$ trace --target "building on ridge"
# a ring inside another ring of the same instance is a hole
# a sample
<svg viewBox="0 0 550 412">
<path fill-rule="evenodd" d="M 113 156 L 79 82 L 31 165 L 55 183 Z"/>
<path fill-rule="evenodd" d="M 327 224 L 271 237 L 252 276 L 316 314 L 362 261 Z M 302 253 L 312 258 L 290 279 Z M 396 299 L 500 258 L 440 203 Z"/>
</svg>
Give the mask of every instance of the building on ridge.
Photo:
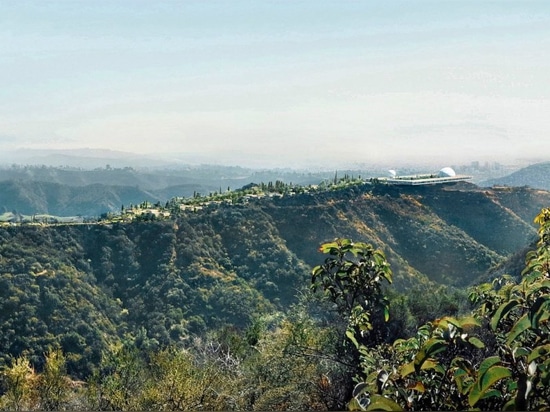
<svg viewBox="0 0 550 412">
<path fill-rule="evenodd" d="M 395 170 L 389 170 L 389 177 L 382 177 L 378 178 L 378 182 L 394 185 L 405 185 L 409 186 L 430 185 L 449 183 L 453 183 L 472 179 L 472 176 L 464 175 L 457 175 L 455 171 L 450 167 L 444 167 L 436 174 L 420 174 L 399 176 Z"/>
</svg>

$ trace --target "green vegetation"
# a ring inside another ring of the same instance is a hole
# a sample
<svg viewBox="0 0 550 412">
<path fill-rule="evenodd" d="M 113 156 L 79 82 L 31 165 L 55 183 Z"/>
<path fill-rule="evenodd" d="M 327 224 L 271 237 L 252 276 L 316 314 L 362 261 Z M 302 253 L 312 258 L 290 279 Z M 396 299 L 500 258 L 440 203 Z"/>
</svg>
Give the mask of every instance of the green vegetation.
<svg viewBox="0 0 550 412">
<path fill-rule="evenodd" d="M 199 410 L 244 410 L 439 409 L 548 409 L 548 337 L 550 210 L 544 209 L 537 219 L 541 241 L 529 255 L 522 275 L 502 277 L 468 288 L 496 263 L 504 262 L 505 252 L 517 245 L 526 246 L 536 230 L 521 219 L 524 202 L 515 194 L 499 193 L 499 201 L 488 201 L 482 190 L 453 188 L 399 190 L 362 184 L 346 176 L 331 191 L 314 189 L 298 193 L 297 187 L 277 183 L 243 188 L 242 202 L 225 202 L 232 192 L 211 194 L 208 198 L 223 198 L 211 204 L 198 194 L 186 209 L 178 199 L 164 205 L 142 202 L 94 224 L 0 226 L 0 408 L 11 410 Z M 486 240 L 475 226 L 447 211 L 446 204 L 463 202 L 478 204 L 484 213 L 497 213 L 501 220 L 488 219 L 489 229 L 503 237 L 506 233 L 499 222 L 512 229 L 507 238 Z M 147 211 L 170 211 L 170 218 Z M 244 202 L 245 196 L 263 194 L 265 199 L 250 197 Z M 122 219 L 132 209 L 133 219 Z"/>
<path fill-rule="evenodd" d="M 384 338 L 383 323 L 380 319 L 388 320 L 390 311 L 389 300 L 385 297 L 382 289 L 383 281 L 392 282 L 392 274 L 383 252 L 379 250 L 374 250 L 371 245 L 363 243 L 354 243 L 347 239 L 338 239 L 333 242 L 323 244 L 319 251 L 331 255 L 323 264 L 315 267 L 312 272 L 312 291 L 322 288 L 327 298 L 336 305 L 336 310 L 341 317 L 343 322 L 347 322 L 346 336 L 357 346 L 361 343 L 367 346 L 373 346 L 382 342 Z"/>
<path fill-rule="evenodd" d="M 431 409 L 442 410 L 478 408 L 482 410 L 547 410 L 550 406 L 550 356 L 550 329 L 548 324 L 550 299 L 550 271 L 548 267 L 550 239 L 550 209 L 543 209 L 536 219 L 540 226 L 538 248 L 527 255 L 527 263 L 519 283 L 507 276 L 471 289 L 470 299 L 477 309 L 467 316 L 456 317 L 446 316 L 427 323 L 419 328 L 415 336 L 396 340 L 391 347 L 386 348 L 386 355 L 381 357 L 361 344 L 357 345 L 362 355 L 363 375 L 366 379 L 355 387 L 351 408 L 365 410 L 422 410 Z"/>
<path fill-rule="evenodd" d="M 357 410 L 468 410 L 475 407 L 484 410 L 543 410 L 549 408 L 550 350 L 549 334 L 550 274 L 548 265 L 550 238 L 550 209 L 544 209 L 538 217 L 540 240 L 537 250 L 529 254 L 521 283 L 506 277 L 470 289 L 473 311 L 457 316 L 440 316 L 419 327 L 412 337 L 401 338 L 376 332 L 393 321 L 392 300 L 386 297 L 382 285 L 391 281 L 391 271 L 383 253 L 366 244 L 343 239 L 323 244 L 320 251 L 330 256 L 312 271 L 312 294 L 304 297 L 299 304 L 276 316 L 266 314 L 252 320 L 246 329 L 220 328 L 201 337 L 195 336 L 182 347 L 151 348 L 138 339 L 124 339 L 104 349 L 99 363 L 85 383 L 74 380 L 67 368 L 68 357 L 60 348 L 47 351 L 40 372 L 34 369 L 27 355 L 11 358 L 2 369 L 3 393 L 0 399 L 2 408 L 14 410 L 60 410 L 64 409 L 123 410 L 147 409 L 174 410 L 209 409 L 281 410 L 298 409 L 332 410 L 347 407 Z M 337 325 L 346 324 L 345 331 Z"/>
</svg>

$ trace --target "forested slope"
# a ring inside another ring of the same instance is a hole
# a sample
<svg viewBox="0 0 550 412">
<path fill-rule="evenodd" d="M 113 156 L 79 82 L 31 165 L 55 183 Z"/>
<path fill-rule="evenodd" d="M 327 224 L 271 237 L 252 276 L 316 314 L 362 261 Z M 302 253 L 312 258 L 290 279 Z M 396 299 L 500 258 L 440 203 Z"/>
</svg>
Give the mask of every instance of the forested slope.
<svg viewBox="0 0 550 412">
<path fill-rule="evenodd" d="M 196 212 L 184 211 L 175 219 L 146 222 L 40 226 L 39 225 L 0 226 L 1 337 L 0 352 L 2 359 L 27 352 L 35 359 L 40 359 L 48 346 L 58 342 L 69 355 L 71 370 L 83 376 L 90 371 L 109 342 L 133 335 L 143 347 L 160 348 L 170 344 L 183 344 L 190 336 L 228 325 L 244 328 L 259 314 L 285 311 L 308 286 L 311 267 L 324 260 L 317 250 L 321 242 L 343 237 L 368 242 L 384 251 L 392 267 L 397 290 L 434 290 L 439 284 L 463 287 L 472 283 L 509 254 L 529 244 L 537 232 L 527 219 L 536 199 L 548 200 L 548 193 L 521 189 L 520 194 L 480 190 L 474 186 L 399 189 L 392 187 L 363 185 L 339 190 L 254 200 L 242 205 L 212 205 Z"/>
</svg>

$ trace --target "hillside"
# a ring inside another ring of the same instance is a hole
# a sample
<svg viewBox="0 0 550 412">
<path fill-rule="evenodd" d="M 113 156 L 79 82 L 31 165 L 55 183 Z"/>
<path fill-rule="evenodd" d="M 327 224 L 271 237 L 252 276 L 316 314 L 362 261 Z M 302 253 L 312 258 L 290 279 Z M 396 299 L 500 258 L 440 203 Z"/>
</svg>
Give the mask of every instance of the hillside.
<svg viewBox="0 0 550 412">
<path fill-rule="evenodd" d="M 144 201 L 164 203 L 174 197 L 191 197 L 198 193 L 203 195 L 228 189 L 235 190 L 252 182 L 278 181 L 303 185 L 314 184 L 333 178 L 334 172 L 303 172 L 291 170 L 260 170 L 237 167 L 208 165 L 196 166 L 180 166 L 170 169 L 152 169 L 125 167 L 114 167 L 108 164 L 103 167 L 88 170 L 71 167 L 24 166 L 15 164 L 10 167 L 0 167 L 0 213 L 15 211 L 22 214 L 49 214 L 59 216 L 98 216 L 105 213 L 119 211 L 122 205 L 137 204 Z M 370 170 L 370 175 L 377 173 Z M 361 172 L 355 171 L 356 175 Z"/>
<path fill-rule="evenodd" d="M 81 372 L 89 369 L 109 340 L 93 338 L 99 335 L 121 340 L 126 332 L 140 337 L 142 344 L 153 348 L 184 341 L 192 333 L 201 333 L 221 325 L 246 326 L 256 314 L 285 310 L 296 300 L 296 294 L 307 289 L 310 269 L 324 258 L 316 251 L 320 243 L 340 236 L 368 242 L 384 251 L 392 267 L 397 290 L 432 290 L 439 285 L 468 286 L 508 256 L 530 244 L 536 234 L 532 221 L 534 208 L 550 202 L 550 193 L 530 189 L 482 190 L 472 184 L 403 188 L 363 184 L 337 190 L 252 200 L 246 204 L 213 204 L 201 210 L 182 211 L 177 218 L 157 221 L 62 225 L 24 225 L 0 227 L 0 270 L 3 298 L 0 304 L 2 319 L 0 353 L 17 355 L 27 350 L 37 358 L 51 342 L 60 340 L 63 350 L 75 353 L 70 367 Z"/>
<path fill-rule="evenodd" d="M 528 166 L 506 176 L 498 178 L 490 179 L 480 182 L 479 185 L 484 187 L 497 186 L 512 186 L 516 187 L 523 186 L 528 186 L 534 188 L 546 190 L 550 190 L 550 162 L 542 162 L 544 163 L 539 163 Z"/>
<path fill-rule="evenodd" d="M 29 215 L 38 214 L 48 214 L 60 216 L 97 216 L 102 213 L 120 210 L 122 204 L 134 203 L 136 204 L 146 200 L 153 202 L 160 200 L 155 194 L 129 186 L 117 186 L 98 184 L 93 184 L 75 187 L 54 183 L 30 181 L 2 181 L 0 185 L 0 212 L 6 212 L 15 211 L 21 214 Z"/>
</svg>

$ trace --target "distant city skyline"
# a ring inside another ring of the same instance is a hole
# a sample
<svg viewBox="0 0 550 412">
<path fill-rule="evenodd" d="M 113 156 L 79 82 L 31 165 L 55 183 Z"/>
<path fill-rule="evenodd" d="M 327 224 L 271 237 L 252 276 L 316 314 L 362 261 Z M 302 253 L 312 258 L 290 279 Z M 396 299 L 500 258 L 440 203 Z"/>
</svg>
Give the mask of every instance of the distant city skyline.
<svg viewBox="0 0 550 412">
<path fill-rule="evenodd" d="M 176 154 L 247 166 L 294 167 L 315 164 L 418 162 L 446 165 L 476 161 L 512 162 L 524 158 L 543 159 L 550 150 L 550 19 L 550 2 L 542 1 L 234 1 L 10 1 L 0 0 L 0 152 L 21 148 L 101 148 L 146 154 Z"/>
</svg>

